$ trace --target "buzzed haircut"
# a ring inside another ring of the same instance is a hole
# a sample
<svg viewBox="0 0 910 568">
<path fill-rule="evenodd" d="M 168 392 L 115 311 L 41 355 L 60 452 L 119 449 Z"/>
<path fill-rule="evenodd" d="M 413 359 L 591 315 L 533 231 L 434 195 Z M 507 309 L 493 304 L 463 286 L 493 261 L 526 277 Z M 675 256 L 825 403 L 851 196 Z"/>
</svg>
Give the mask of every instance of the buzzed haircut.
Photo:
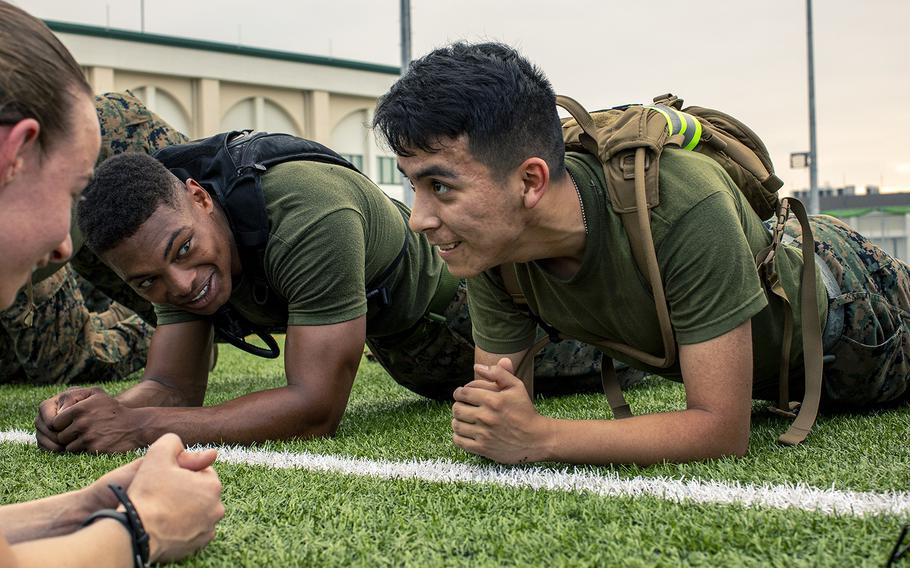
<svg viewBox="0 0 910 568">
<path fill-rule="evenodd" d="M 30 118 L 36 120 L 41 128 L 38 135 L 39 146 L 45 154 L 55 139 L 64 138 L 69 127 L 70 113 L 73 106 L 73 97 L 82 94 L 91 97 L 92 91 L 84 76 L 83 71 L 60 41 L 43 22 L 7 2 L 0 0 L 0 125 L 11 125 Z"/>
<path fill-rule="evenodd" d="M 77 222 L 87 245 L 93 252 L 100 255 L 116 247 L 119 243 L 135 234 L 160 206 L 165 205 L 176 208 L 176 184 L 180 182 L 158 161 L 145 153 L 126 153 L 113 156 L 105 161 L 96 169 L 94 178 L 85 190 L 77 211 Z"/>
<path fill-rule="evenodd" d="M 485 164 L 497 176 L 504 176 L 530 157 L 540 157 L 546 161 L 554 180 L 564 176 L 564 144 L 552 86 L 542 71 L 509 46 L 499 43 L 472 44 L 459 42 L 436 50 L 412 62 L 406 72 L 378 102 L 373 124 L 398 156 L 412 156 L 416 150 L 432 153 L 441 149 L 440 140 L 467 135 L 469 149 L 474 158 Z"/>
</svg>

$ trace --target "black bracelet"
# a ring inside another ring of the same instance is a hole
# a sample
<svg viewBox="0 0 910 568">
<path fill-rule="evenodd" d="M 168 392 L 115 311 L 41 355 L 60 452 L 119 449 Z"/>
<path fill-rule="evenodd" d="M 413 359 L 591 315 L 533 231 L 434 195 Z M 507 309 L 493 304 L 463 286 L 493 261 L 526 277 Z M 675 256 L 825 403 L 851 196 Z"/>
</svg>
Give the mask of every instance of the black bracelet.
<svg viewBox="0 0 910 568">
<path fill-rule="evenodd" d="M 116 520 L 125 526 L 130 534 L 133 552 L 134 564 L 135 568 L 147 568 L 149 564 L 149 537 L 145 530 L 138 514 L 133 504 L 122 487 L 111 483 L 109 487 L 126 510 L 122 513 L 112 509 L 105 509 L 97 511 L 88 516 L 82 524 L 83 528 L 101 518 L 110 518 Z"/>
</svg>

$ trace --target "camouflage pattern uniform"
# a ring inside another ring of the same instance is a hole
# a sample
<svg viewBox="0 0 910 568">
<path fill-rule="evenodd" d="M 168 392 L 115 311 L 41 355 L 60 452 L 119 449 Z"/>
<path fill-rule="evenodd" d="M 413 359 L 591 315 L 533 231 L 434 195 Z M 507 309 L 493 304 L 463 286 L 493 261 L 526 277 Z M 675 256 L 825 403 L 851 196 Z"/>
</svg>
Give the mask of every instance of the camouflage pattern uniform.
<svg viewBox="0 0 910 568">
<path fill-rule="evenodd" d="M 462 280 L 444 315 L 446 321 L 437 321 L 426 317 L 403 334 L 397 336 L 366 339 L 371 353 L 396 381 L 406 388 L 426 397 L 438 400 L 450 400 L 454 389 L 473 379 L 474 348 L 470 318 L 468 311 L 466 282 Z M 557 343 L 551 343 L 539 352 L 535 360 L 535 377 L 534 386 L 536 394 L 549 395 L 577 392 L 600 392 L 601 353 L 597 348 L 577 341 L 564 340 Z M 618 365 L 617 371 L 621 385 L 625 388 L 641 380 L 643 372 Z"/>
<path fill-rule="evenodd" d="M 14 304 L 0 315 L 0 382 L 27 382 L 37 384 L 107 381 L 125 377 L 144 366 L 155 319 L 151 305 L 139 297 L 85 246 L 73 258 L 70 266 L 64 266 L 33 285 L 30 299 L 28 289 L 19 293 Z M 115 154 L 126 152 L 153 152 L 166 145 L 187 142 L 187 138 L 147 109 L 135 96 L 128 92 L 106 94 L 95 99 L 103 141 L 97 164 Z M 105 311 L 95 313 L 87 305 L 79 284 L 79 274 L 87 279 L 99 290 L 115 301 Z M 74 243 L 81 242 L 81 237 L 74 233 Z"/>
<path fill-rule="evenodd" d="M 109 93 L 96 98 L 96 108 L 101 129 L 102 143 L 97 164 L 116 154 L 131 152 L 153 153 L 166 146 L 185 143 L 190 140 L 146 108 L 140 100 L 128 91 L 124 93 Z M 151 325 L 155 325 L 156 319 L 152 305 L 140 297 L 93 253 L 86 247 L 82 247 L 71 260 L 72 266 L 98 289 L 115 301 L 130 308 Z"/>
<path fill-rule="evenodd" d="M 841 406 L 863 406 L 890 402 L 907 396 L 910 391 L 910 296 L 910 266 L 888 254 L 840 220 L 829 216 L 819 215 L 810 218 L 816 245 L 816 253 L 830 270 L 839 288 L 834 297 L 829 297 L 829 313 L 823 334 L 826 355 L 834 355 L 834 361 L 824 366 L 824 398 L 826 403 Z M 786 226 L 786 232 L 801 243 L 801 232 L 798 222 L 793 218 Z"/>
<path fill-rule="evenodd" d="M 153 329 L 131 311 L 116 303 L 111 303 L 107 311 L 95 312 L 88 310 L 76 273 L 67 265 L 33 286 L 31 301 L 27 291 L 20 292 L 14 305 L 0 314 L 0 382 L 24 382 L 35 384 L 108 381 L 123 378 L 144 365 Z"/>
</svg>

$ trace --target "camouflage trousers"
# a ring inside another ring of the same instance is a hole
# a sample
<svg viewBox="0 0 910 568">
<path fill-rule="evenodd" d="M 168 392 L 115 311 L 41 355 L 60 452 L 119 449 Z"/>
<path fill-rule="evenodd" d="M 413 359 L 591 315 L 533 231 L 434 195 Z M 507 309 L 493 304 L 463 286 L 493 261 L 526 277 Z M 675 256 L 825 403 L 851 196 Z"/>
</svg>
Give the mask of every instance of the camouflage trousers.
<svg viewBox="0 0 910 568">
<path fill-rule="evenodd" d="M 824 366 L 824 397 L 827 404 L 861 406 L 890 402 L 907 395 L 910 382 L 910 266 L 891 256 L 843 222 L 833 217 L 821 215 L 811 217 L 816 253 L 830 270 L 839 288 L 839 293 L 829 300 L 829 313 L 824 335 L 832 340 L 825 341 L 825 355 L 834 355 L 834 361 Z M 801 243 L 799 223 L 791 219 L 785 231 Z"/>
<path fill-rule="evenodd" d="M 103 312 L 91 312 L 87 306 L 75 272 L 67 265 L 49 277 L 34 285 L 31 301 L 25 291 L 20 292 L 12 306 L 0 314 L 0 383 L 25 382 L 32 384 L 64 384 L 72 382 L 97 382 L 121 379 L 144 366 L 149 343 L 153 329 L 130 311 L 117 303 L 113 303 Z"/>
<path fill-rule="evenodd" d="M 454 297 L 445 313 L 445 321 L 435 321 L 425 317 L 405 333 L 385 338 L 368 338 L 367 343 L 372 353 L 394 380 L 411 391 L 435 400 L 450 400 L 455 389 L 473 380 L 474 349 L 465 282 L 461 281 Z M 578 392 L 600 392 L 601 352 L 595 347 L 575 341 L 564 340 L 557 343 L 551 343 L 539 352 L 535 360 L 535 393 L 545 396 Z M 617 372 L 623 388 L 642 379 L 642 372 L 617 365 Z"/>
<path fill-rule="evenodd" d="M 111 380 L 126 376 L 144 365 L 155 316 L 151 305 L 137 294 L 86 247 L 82 247 L 73 258 L 70 266 L 50 267 L 39 274 L 35 289 L 34 308 L 23 291 L 11 308 L 0 313 L 0 382 L 61 383 Z M 108 93 L 94 98 L 102 138 L 97 164 L 113 155 L 126 152 L 153 153 L 163 147 L 188 141 L 187 137 L 170 126 L 128 91 L 124 93 Z M 86 306 L 86 298 L 82 295 L 73 269 L 114 302 L 110 308 L 96 313 Z M 74 222 L 73 227 L 73 244 L 83 242 Z M 146 321 L 137 319 L 136 312 Z"/>
</svg>

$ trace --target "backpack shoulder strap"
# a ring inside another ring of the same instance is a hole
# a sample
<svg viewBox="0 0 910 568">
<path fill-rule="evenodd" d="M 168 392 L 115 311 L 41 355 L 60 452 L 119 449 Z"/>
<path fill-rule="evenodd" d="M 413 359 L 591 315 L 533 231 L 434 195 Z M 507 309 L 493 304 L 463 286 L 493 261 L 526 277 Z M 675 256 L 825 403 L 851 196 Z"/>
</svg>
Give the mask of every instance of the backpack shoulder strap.
<svg viewBox="0 0 910 568">
<path fill-rule="evenodd" d="M 623 110 L 610 127 L 599 128 L 592 117 L 577 101 L 565 96 L 557 96 L 556 103 L 571 113 L 580 131 L 563 130 L 565 139 L 576 136 L 583 147 L 598 158 L 602 164 L 613 209 L 619 214 L 625 228 L 636 263 L 650 286 L 654 300 L 664 348 L 663 356 L 656 356 L 615 341 L 603 341 L 601 345 L 633 357 L 651 366 L 666 368 L 675 364 L 677 348 L 656 255 L 650 224 L 650 209 L 659 204 L 658 165 L 660 153 L 667 144 L 679 145 L 683 138 L 681 134 L 671 134 L 662 115 L 645 107 L 633 106 Z"/>
<path fill-rule="evenodd" d="M 774 413 L 794 419 L 787 431 L 777 439 L 785 445 L 796 445 L 805 440 L 816 420 L 820 403 L 823 379 L 823 357 L 820 315 L 816 305 L 815 248 L 813 236 L 804 205 L 796 198 L 784 198 L 780 203 L 773 234 L 772 244 L 757 255 L 757 264 L 759 272 L 771 292 L 779 296 L 785 304 L 785 324 L 779 376 L 779 395 L 778 406 L 770 408 Z M 789 401 L 789 350 L 792 338 L 792 305 L 785 293 L 774 270 L 774 258 L 781 241 L 784 226 L 791 211 L 800 223 L 802 235 L 801 251 L 803 260 L 800 284 L 800 292 L 804 370 L 804 395 L 801 403 Z"/>
</svg>

